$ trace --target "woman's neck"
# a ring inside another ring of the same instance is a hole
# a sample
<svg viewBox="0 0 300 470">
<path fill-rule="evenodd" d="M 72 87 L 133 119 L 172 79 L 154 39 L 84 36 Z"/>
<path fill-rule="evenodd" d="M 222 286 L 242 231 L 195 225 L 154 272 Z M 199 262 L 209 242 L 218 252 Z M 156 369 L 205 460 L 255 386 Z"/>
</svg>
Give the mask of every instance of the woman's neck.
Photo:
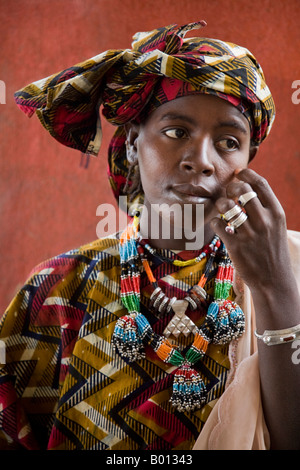
<svg viewBox="0 0 300 470">
<path fill-rule="evenodd" d="M 148 240 L 150 245 L 154 248 L 177 250 L 183 251 L 190 250 L 197 250 L 201 248 L 212 240 L 215 234 L 208 223 L 204 224 L 203 220 L 199 220 L 194 216 L 190 219 L 182 214 L 178 215 L 176 221 L 173 214 L 167 213 L 167 210 L 161 214 L 151 210 L 147 209 L 142 211 L 140 219 L 140 233 L 143 238 Z"/>
</svg>

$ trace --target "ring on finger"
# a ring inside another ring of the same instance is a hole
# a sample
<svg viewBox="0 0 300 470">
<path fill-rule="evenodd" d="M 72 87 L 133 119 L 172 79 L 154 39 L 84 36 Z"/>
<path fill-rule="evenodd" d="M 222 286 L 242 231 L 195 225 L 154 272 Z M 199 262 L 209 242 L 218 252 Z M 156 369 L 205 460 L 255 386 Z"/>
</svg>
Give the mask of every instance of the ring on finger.
<svg viewBox="0 0 300 470">
<path fill-rule="evenodd" d="M 235 230 L 240 227 L 248 218 L 247 214 L 246 213 L 242 211 L 238 216 L 238 217 L 231 222 L 228 222 L 227 226 L 225 228 L 226 233 L 233 234 L 237 231 Z"/>
<path fill-rule="evenodd" d="M 243 208 L 245 205 L 245 204 L 255 197 L 257 197 L 257 193 L 253 191 L 249 191 L 249 192 L 243 194 L 239 196 L 238 201 L 238 202 Z"/>
<path fill-rule="evenodd" d="M 231 225 L 236 229 L 240 227 L 248 218 L 247 214 L 245 212 L 241 212 L 239 216 L 231 222 Z"/>
<path fill-rule="evenodd" d="M 239 215 L 242 211 L 241 207 L 237 205 L 235 205 L 232 209 L 228 210 L 225 214 L 222 215 L 222 218 L 228 222 L 229 221 L 234 217 L 237 215 Z"/>
</svg>

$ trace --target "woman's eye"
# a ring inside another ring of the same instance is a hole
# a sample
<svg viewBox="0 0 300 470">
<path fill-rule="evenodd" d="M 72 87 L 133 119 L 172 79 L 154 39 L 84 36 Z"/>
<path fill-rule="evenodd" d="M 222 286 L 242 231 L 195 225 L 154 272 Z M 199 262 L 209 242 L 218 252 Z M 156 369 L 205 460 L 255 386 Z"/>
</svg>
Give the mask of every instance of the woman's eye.
<svg viewBox="0 0 300 470">
<path fill-rule="evenodd" d="M 178 128 L 173 128 L 175 129 L 169 129 L 165 131 L 164 130 L 165 135 L 174 139 L 181 139 L 186 137 L 187 136 L 186 132 L 182 129 Z"/>
<path fill-rule="evenodd" d="M 239 148 L 239 144 L 236 140 L 232 139 L 223 139 L 218 142 L 218 148 L 219 146 L 222 150 L 231 151 L 235 150 Z"/>
</svg>

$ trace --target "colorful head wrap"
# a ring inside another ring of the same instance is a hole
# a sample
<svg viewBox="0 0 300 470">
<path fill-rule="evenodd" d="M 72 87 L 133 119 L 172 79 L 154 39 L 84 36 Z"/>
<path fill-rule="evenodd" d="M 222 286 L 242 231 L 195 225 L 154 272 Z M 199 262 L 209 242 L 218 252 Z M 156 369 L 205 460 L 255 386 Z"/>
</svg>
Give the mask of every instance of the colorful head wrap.
<svg viewBox="0 0 300 470">
<path fill-rule="evenodd" d="M 18 106 L 30 117 L 35 111 L 42 124 L 56 140 L 65 145 L 79 150 L 85 154 L 98 155 L 102 137 L 99 107 L 103 104 L 103 115 L 111 123 L 118 126 L 109 149 L 109 177 L 116 197 L 122 194 L 128 170 L 128 163 L 126 158 L 124 124 L 134 120 L 142 120 L 149 112 L 165 102 L 190 93 L 204 93 L 213 94 L 229 101 L 240 109 L 249 121 L 253 143 L 260 144 L 268 135 L 275 117 L 275 105 L 260 65 L 248 50 L 234 44 L 213 39 L 201 38 L 185 38 L 185 32 L 205 26 L 204 20 L 183 26 L 172 25 L 144 33 L 138 33 L 133 37 L 132 49 L 118 50 L 109 50 L 90 59 L 44 79 L 33 83 L 15 93 L 15 99 Z"/>
</svg>

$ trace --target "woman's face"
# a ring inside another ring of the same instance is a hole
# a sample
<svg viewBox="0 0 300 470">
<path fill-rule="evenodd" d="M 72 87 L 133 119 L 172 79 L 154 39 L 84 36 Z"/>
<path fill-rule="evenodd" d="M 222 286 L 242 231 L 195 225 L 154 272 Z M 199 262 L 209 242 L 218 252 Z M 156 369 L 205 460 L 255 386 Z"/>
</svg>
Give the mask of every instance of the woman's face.
<svg viewBox="0 0 300 470">
<path fill-rule="evenodd" d="M 245 168 L 254 152 L 250 150 L 250 128 L 247 120 L 238 109 L 226 101 L 215 96 L 199 94 L 182 97 L 159 106 L 142 125 L 133 125 L 128 134 L 128 139 L 134 149 L 134 155 L 138 160 L 141 180 L 145 196 L 145 205 L 156 204 L 204 204 L 204 223 L 208 223 L 217 213 L 215 206 L 215 200 L 225 195 L 226 186 L 233 179 L 235 170 Z"/>
</svg>

